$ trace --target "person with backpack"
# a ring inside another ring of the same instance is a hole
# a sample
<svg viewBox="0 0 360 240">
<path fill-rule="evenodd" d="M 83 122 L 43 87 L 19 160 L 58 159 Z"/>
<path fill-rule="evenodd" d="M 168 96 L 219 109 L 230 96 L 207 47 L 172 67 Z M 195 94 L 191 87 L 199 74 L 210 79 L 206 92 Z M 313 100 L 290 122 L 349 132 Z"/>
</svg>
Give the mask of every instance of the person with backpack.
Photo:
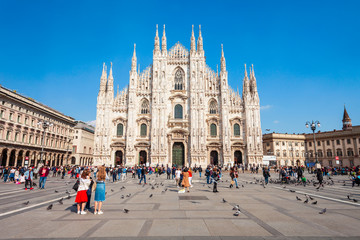
<svg viewBox="0 0 360 240">
<path fill-rule="evenodd" d="M 171 170 L 169 166 L 167 164 L 166 174 L 167 172 L 167 179 L 170 180 L 170 178 Z"/>
<path fill-rule="evenodd" d="M 87 191 L 88 190 L 91 183 L 90 176 L 90 171 L 87 169 L 85 169 L 82 173 L 79 180 L 79 185 L 77 193 L 75 200 L 75 203 L 77 203 L 77 214 L 80 214 L 83 215 L 87 213 L 84 210 L 86 204 L 88 200 Z"/>
<path fill-rule="evenodd" d="M 205 171 L 205 175 L 207 180 L 207 184 L 211 184 L 210 179 L 211 175 L 210 177 L 210 168 L 209 165 Z"/>
<path fill-rule="evenodd" d="M 144 165 L 141 169 L 141 176 L 140 180 L 139 185 L 141 184 L 142 180 L 144 180 L 144 184 L 146 184 L 146 175 L 147 171 L 145 166 Z"/>
<path fill-rule="evenodd" d="M 218 192 L 217 187 L 218 182 L 220 179 L 219 175 L 219 171 L 215 166 L 212 172 L 213 185 L 213 192 L 216 193 Z"/>
<path fill-rule="evenodd" d="M 268 184 L 268 180 L 270 176 L 270 171 L 269 173 L 268 167 L 263 167 L 263 174 L 265 181 L 266 186 Z"/>
<path fill-rule="evenodd" d="M 199 177 L 201 178 L 202 172 L 203 171 L 201 165 L 200 165 L 198 169 L 199 173 Z"/>
</svg>

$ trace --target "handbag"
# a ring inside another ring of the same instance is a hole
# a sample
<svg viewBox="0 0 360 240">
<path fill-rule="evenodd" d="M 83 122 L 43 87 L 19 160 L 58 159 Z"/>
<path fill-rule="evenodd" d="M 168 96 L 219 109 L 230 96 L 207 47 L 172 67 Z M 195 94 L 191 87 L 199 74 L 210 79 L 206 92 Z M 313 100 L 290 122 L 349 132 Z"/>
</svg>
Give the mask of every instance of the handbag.
<svg viewBox="0 0 360 240">
<path fill-rule="evenodd" d="M 73 190 L 78 191 L 79 185 L 80 183 L 79 178 L 75 183 L 72 188 Z"/>
<path fill-rule="evenodd" d="M 93 181 L 92 189 L 91 189 L 93 193 L 96 189 L 97 183 L 95 182 L 97 181 Z"/>
</svg>

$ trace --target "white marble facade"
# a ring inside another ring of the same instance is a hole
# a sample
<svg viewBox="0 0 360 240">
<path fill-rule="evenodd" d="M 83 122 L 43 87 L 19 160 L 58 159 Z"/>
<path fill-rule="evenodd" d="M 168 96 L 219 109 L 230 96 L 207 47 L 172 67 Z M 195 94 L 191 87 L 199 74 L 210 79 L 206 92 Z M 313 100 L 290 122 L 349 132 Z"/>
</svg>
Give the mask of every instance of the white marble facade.
<svg viewBox="0 0 360 240">
<path fill-rule="evenodd" d="M 256 81 L 253 67 L 250 68 L 249 77 L 245 66 L 242 97 L 228 85 L 228 76 L 223 48 L 221 49 L 220 72 L 212 70 L 206 63 L 203 41 L 200 28 L 196 45 L 194 30 L 192 30 L 190 51 L 178 42 L 168 50 L 164 25 L 163 35 L 160 43 L 157 26 L 153 54 L 153 63 L 141 72 L 137 68 L 136 45 L 133 54 L 128 88 L 114 94 L 112 65 L 107 76 L 107 69 L 104 63 L 97 103 L 97 110 L 94 153 L 94 164 L 112 166 L 122 164 L 129 166 L 141 163 L 146 163 L 151 165 L 162 164 L 173 164 L 190 166 L 200 165 L 204 167 L 210 163 L 228 165 L 238 162 L 245 164 L 262 164 L 262 137 L 260 117 L 260 107 Z"/>
</svg>

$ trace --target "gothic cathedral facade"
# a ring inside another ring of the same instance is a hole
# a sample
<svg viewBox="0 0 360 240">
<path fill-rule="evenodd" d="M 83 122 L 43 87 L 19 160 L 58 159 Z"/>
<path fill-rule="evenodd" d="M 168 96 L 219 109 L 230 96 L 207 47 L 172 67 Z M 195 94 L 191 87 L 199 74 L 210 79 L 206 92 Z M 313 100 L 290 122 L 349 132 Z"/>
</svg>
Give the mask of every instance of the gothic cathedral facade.
<svg viewBox="0 0 360 240">
<path fill-rule="evenodd" d="M 153 54 L 153 63 L 140 73 L 137 69 L 136 45 L 133 54 L 128 87 L 114 95 L 112 65 L 108 74 L 104 63 L 100 83 L 100 88 L 97 100 L 97 109 L 94 154 L 94 165 L 104 165 L 108 166 L 121 165 L 131 166 L 141 164 L 145 164 L 153 166 L 157 164 L 184 166 L 202 165 L 204 167 L 209 164 L 220 165 L 231 165 L 235 163 L 250 164 L 254 165 L 262 163 L 262 135 L 260 117 L 260 107 L 254 68 L 250 68 L 249 77 L 245 66 L 242 96 L 228 86 L 228 76 L 223 48 L 221 54 L 220 72 L 212 70 L 206 63 L 201 27 L 196 45 L 194 30 L 192 30 L 190 51 L 178 42 L 168 50 L 164 25 L 163 35 L 160 43 L 157 26 Z"/>
</svg>

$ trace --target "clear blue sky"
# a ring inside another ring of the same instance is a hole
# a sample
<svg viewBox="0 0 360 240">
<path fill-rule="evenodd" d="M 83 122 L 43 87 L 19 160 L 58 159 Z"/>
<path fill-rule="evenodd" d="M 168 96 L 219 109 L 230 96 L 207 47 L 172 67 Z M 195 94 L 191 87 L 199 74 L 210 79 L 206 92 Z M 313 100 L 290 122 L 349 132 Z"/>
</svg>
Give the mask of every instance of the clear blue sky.
<svg viewBox="0 0 360 240">
<path fill-rule="evenodd" d="M 232 87 L 241 91 L 244 67 L 244 63 L 254 64 L 262 108 L 261 112 L 262 128 L 278 132 L 299 133 L 308 131 L 304 125 L 307 120 L 319 120 L 322 124 L 321 131 L 340 129 L 344 103 L 355 126 L 360 124 L 359 98 L 360 86 L 360 1 L 205 1 L 47 1 L 33 1 L 1 0 L 0 5 L 0 84 L 39 101 L 79 120 L 90 121 L 96 119 L 96 101 L 102 64 L 113 62 L 115 84 L 123 88 L 128 84 L 133 44 L 137 44 L 138 62 L 142 69 L 151 64 L 155 30 L 155 24 L 165 24 L 169 48 L 178 41 L 189 48 L 192 23 L 196 26 L 196 38 L 198 34 L 198 27 L 201 23 L 207 64 L 215 70 L 220 61 L 220 46 L 223 42 L 229 77 L 229 82 Z"/>
</svg>

